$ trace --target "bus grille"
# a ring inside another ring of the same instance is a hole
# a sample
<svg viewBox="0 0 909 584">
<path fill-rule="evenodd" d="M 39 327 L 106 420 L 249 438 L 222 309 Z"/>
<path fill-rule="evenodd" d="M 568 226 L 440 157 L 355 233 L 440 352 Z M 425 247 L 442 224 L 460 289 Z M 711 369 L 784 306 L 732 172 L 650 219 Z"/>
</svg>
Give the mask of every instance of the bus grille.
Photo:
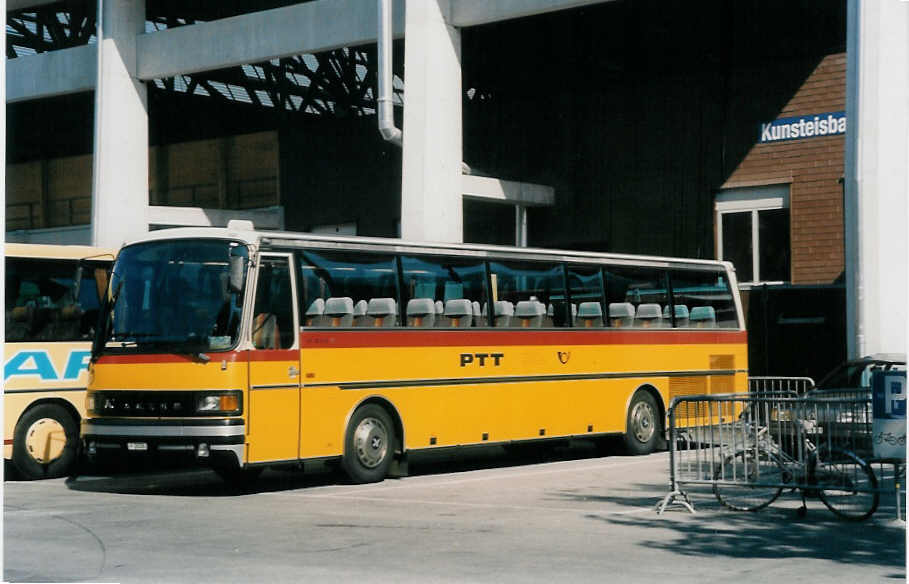
<svg viewBox="0 0 909 584">
<path fill-rule="evenodd" d="M 110 416 L 149 417 L 184 417 L 194 415 L 193 392 L 173 391 L 100 391 L 94 393 L 95 406 L 92 413 L 105 417 Z"/>
</svg>

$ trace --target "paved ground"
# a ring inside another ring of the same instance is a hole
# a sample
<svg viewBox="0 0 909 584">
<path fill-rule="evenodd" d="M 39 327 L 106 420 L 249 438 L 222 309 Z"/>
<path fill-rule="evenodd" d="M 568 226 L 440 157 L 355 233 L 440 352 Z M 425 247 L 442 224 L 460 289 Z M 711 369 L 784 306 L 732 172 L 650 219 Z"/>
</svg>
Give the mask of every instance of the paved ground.
<svg viewBox="0 0 909 584">
<path fill-rule="evenodd" d="M 374 485 L 348 485 L 338 473 L 266 472 L 253 493 L 239 494 L 228 489 L 211 473 L 205 471 L 4 483 L 4 581 L 175 582 L 684 582 L 904 582 L 906 529 L 893 523 L 894 511 L 888 502 L 870 522 L 854 524 L 837 521 L 818 501 L 810 501 L 806 519 L 795 517 L 796 498 L 785 498 L 759 514 L 726 512 L 707 494 L 693 498 L 698 511 L 694 516 L 675 505 L 660 516 L 652 510 L 667 490 L 667 453 L 643 457 L 597 456 L 589 450 L 567 449 L 536 461 L 509 458 L 496 449 L 412 461 L 411 476 Z"/>
</svg>

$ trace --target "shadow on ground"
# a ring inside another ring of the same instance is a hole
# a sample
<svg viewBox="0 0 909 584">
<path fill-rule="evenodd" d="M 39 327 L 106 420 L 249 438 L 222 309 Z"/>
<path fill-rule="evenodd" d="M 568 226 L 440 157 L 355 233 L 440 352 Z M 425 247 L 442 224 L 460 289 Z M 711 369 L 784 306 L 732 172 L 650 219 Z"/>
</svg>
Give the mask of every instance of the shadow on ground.
<svg viewBox="0 0 909 584">
<path fill-rule="evenodd" d="M 259 493 L 285 491 L 337 484 L 347 484 L 349 481 L 336 462 L 306 464 L 305 468 L 266 469 L 257 481 L 247 487 L 224 483 L 213 471 L 182 467 L 159 469 L 152 466 L 116 467 L 101 469 L 83 468 L 80 475 L 70 477 L 66 482 L 68 488 L 75 491 L 114 493 L 136 495 L 162 495 L 196 497 L 236 496 Z M 569 443 L 544 443 L 529 447 L 507 450 L 500 446 L 461 447 L 426 453 L 415 453 L 410 456 L 408 476 L 419 476 L 528 465 L 605 456 L 622 456 L 618 442 L 608 441 L 595 444 L 588 441 L 573 441 Z"/>
<path fill-rule="evenodd" d="M 796 512 L 801 505 L 801 497 L 794 493 L 785 494 L 770 507 L 756 513 L 730 511 L 718 503 L 707 487 L 690 493 L 697 513 L 692 514 L 679 503 L 671 504 L 661 516 L 656 513 L 630 516 L 619 514 L 592 514 L 585 516 L 592 521 L 606 522 L 611 525 L 660 530 L 661 536 L 639 541 L 641 545 L 691 557 L 724 555 L 735 558 L 755 558 L 781 560 L 803 557 L 818 558 L 848 564 L 887 566 L 894 567 L 890 578 L 906 580 L 906 525 L 895 522 L 896 510 L 892 497 L 882 497 L 880 506 L 872 518 L 863 522 L 851 522 L 837 518 L 816 499 L 807 499 L 808 514 L 801 518 Z M 643 494 L 631 496 L 592 496 L 571 492 L 558 492 L 550 495 L 565 500 L 591 500 L 632 508 L 657 505 L 663 495 L 647 496 L 657 492 L 653 483 L 634 486 Z M 665 530 L 675 531 L 675 537 L 665 538 Z"/>
</svg>

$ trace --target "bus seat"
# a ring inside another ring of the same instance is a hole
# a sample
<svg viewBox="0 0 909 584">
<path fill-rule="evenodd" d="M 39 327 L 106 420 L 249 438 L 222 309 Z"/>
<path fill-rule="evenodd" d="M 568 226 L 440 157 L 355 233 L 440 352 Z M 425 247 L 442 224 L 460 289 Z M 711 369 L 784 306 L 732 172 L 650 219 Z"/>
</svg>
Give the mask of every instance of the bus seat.
<svg viewBox="0 0 909 584">
<path fill-rule="evenodd" d="M 473 314 L 473 307 L 471 301 L 467 299 L 453 299 L 445 302 L 444 316 L 450 320 L 450 326 L 454 328 L 470 328 Z"/>
<path fill-rule="evenodd" d="M 60 307 L 54 307 L 38 310 L 45 312 L 46 323 L 44 327 L 36 336 L 36 340 L 74 340 L 80 338 L 81 320 L 83 313 L 80 305 L 70 302 Z"/>
<path fill-rule="evenodd" d="M 635 312 L 634 307 L 630 302 L 617 302 L 615 303 L 610 303 L 608 309 L 608 315 L 611 327 L 619 328 L 632 326 Z"/>
<path fill-rule="evenodd" d="M 448 328 L 450 325 L 450 320 L 444 314 L 444 302 L 438 299 L 435 303 L 435 327 L 442 328 Z"/>
<path fill-rule="evenodd" d="M 27 305 L 23 306 L 15 306 L 10 312 L 13 322 L 23 322 L 32 320 L 35 310 L 34 305 Z"/>
<path fill-rule="evenodd" d="M 32 302 L 24 306 L 16 306 L 6 313 L 5 324 L 6 340 L 24 340 L 29 338 L 35 321 L 35 315 L 37 310 Z"/>
<path fill-rule="evenodd" d="M 429 328 L 433 327 L 435 320 L 435 304 L 433 298 L 415 298 L 409 300 L 406 307 L 407 323 L 407 327 L 424 328 Z"/>
<path fill-rule="evenodd" d="M 485 323 L 482 317 L 480 304 L 477 300 L 472 302 L 473 319 L 472 326 L 483 326 Z"/>
<path fill-rule="evenodd" d="M 515 305 L 514 317 L 520 321 L 520 328 L 538 328 L 542 326 L 543 318 L 546 313 L 546 306 L 542 303 L 536 300 L 527 300 L 525 301 L 520 301 Z"/>
<path fill-rule="evenodd" d="M 253 324 L 253 344 L 256 349 L 281 349 L 280 336 L 277 321 L 277 316 L 272 313 L 261 313 L 255 316 Z"/>
<path fill-rule="evenodd" d="M 335 327 L 350 327 L 353 325 L 354 313 L 354 306 L 351 297 L 331 297 L 324 301 L 323 317 L 328 325 Z"/>
<path fill-rule="evenodd" d="M 540 326 L 548 328 L 554 326 L 555 309 L 554 304 L 550 303 L 546 305 L 546 310 L 544 315 Z"/>
<path fill-rule="evenodd" d="M 675 313 L 675 319 L 676 327 L 687 327 L 689 320 L 689 308 L 685 305 L 675 305 L 674 311 Z M 663 310 L 663 318 L 668 327 L 670 316 L 669 309 L 669 305 L 666 305 Z"/>
<path fill-rule="evenodd" d="M 662 311 L 660 305 L 655 303 L 643 303 L 638 306 L 634 322 L 634 326 L 640 328 L 658 328 L 662 326 Z"/>
<path fill-rule="evenodd" d="M 689 319 L 689 327 L 694 328 L 716 328 L 716 322 L 715 309 L 711 306 L 698 306 L 691 309 Z"/>
<path fill-rule="evenodd" d="M 393 298 L 373 298 L 368 301 L 366 313 L 368 317 L 373 319 L 373 326 L 381 328 L 392 327 L 396 326 L 396 318 L 397 312 L 396 303 Z"/>
<path fill-rule="evenodd" d="M 603 326 L 603 313 L 601 304 L 598 302 L 582 302 L 577 309 L 577 319 L 583 323 L 582 328 L 599 328 Z"/>
<path fill-rule="evenodd" d="M 366 300 L 360 300 L 353 306 L 353 326 L 366 326 L 367 322 L 367 310 L 368 304 Z"/>
<path fill-rule="evenodd" d="M 324 317 L 325 301 L 321 298 L 316 298 L 307 309 L 305 313 L 305 320 L 306 326 L 324 326 L 327 324 Z"/>
<path fill-rule="evenodd" d="M 494 326 L 497 328 L 503 328 L 510 327 L 512 319 L 514 315 L 514 305 L 509 301 L 496 301 L 494 304 Z"/>
</svg>

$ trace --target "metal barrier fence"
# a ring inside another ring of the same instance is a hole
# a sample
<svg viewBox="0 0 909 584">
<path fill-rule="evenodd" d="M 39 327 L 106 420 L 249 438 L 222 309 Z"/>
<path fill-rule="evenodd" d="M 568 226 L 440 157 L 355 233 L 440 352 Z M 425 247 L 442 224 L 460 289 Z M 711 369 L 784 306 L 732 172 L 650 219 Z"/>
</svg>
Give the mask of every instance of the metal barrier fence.
<svg viewBox="0 0 909 584">
<path fill-rule="evenodd" d="M 756 511 L 769 505 L 786 489 L 799 489 L 803 494 L 816 494 L 832 512 L 846 519 L 861 520 L 871 516 L 878 507 L 881 492 L 874 471 L 867 461 L 872 455 L 871 395 L 855 399 L 828 397 L 797 397 L 797 390 L 773 390 L 764 388 L 760 393 L 684 396 L 673 399 L 669 408 L 670 438 L 670 491 L 657 508 L 659 513 L 676 500 L 694 512 L 691 501 L 682 487 L 688 485 L 708 485 L 721 503 L 735 510 Z"/>
<path fill-rule="evenodd" d="M 769 391 L 777 392 L 782 391 L 794 391 L 797 395 L 801 395 L 815 388 L 815 383 L 813 379 L 809 377 L 758 376 L 753 376 L 748 379 L 749 387 L 749 392 L 758 394 Z"/>
</svg>

